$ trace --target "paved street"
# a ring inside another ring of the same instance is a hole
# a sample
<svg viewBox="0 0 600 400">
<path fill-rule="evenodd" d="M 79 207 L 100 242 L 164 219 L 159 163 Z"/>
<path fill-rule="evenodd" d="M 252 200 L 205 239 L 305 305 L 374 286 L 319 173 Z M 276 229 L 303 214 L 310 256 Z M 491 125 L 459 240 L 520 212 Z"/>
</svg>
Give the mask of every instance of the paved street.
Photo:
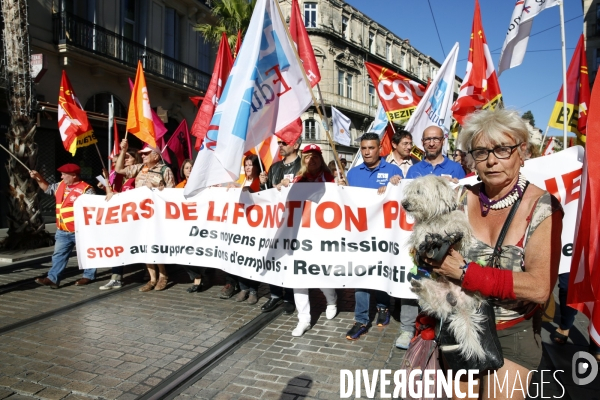
<svg viewBox="0 0 600 400">
<path fill-rule="evenodd" d="M 0 399 L 136 399 L 172 380 L 172 373 L 184 370 L 204 355 L 208 355 L 236 332 L 242 332 L 260 313 L 268 292 L 266 285 L 261 285 L 259 303 L 255 306 L 217 298 L 225 277 L 219 271 L 210 278 L 212 285 L 203 293 L 187 294 L 188 276 L 177 267 L 170 268 L 171 282 L 166 291 L 141 293 L 137 290 L 142 283 L 144 273 L 140 266 L 127 267 L 124 288 L 108 292 L 97 290 L 110 278 L 110 269 L 100 271 L 97 281 L 86 287 L 77 287 L 72 283 L 82 275 L 76 268 L 76 258 L 71 258 L 61 289 L 55 290 L 32 283 L 33 278 L 45 274 L 50 264 L 31 265 L 21 268 L 0 266 Z M 319 290 L 310 290 L 314 327 L 301 338 L 292 338 L 290 334 L 297 322 L 297 315 L 279 315 L 255 335 L 240 341 L 201 375 L 184 384 L 169 398 L 186 399 L 339 399 L 340 369 L 400 369 L 403 353 L 393 345 L 399 332 L 398 309 L 392 309 L 393 320 L 386 328 L 372 328 L 368 334 L 356 342 L 346 341 L 345 334 L 353 322 L 354 297 L 352 290 L 339 290 L 339 315 L 331 321 L 325 318 L 325 298 Z M 560 375 L 567 392 L 564 398 L 598 398 L 599 378 L 587 388 L 575 386 L 570 377 L 571 354 L 585 347 L 585 317 L 579 316 L 571 338 L 575 343 L 562 347 L 546 345 L 542 367 L 550 369 L 564 369 L 566 373 Z M 562 391 L 558 385 L 547 388 L 545 395 L 560 395 Z M 548 343 L 548 331 L 544 331 L 544 341 Z"/>
</svg>

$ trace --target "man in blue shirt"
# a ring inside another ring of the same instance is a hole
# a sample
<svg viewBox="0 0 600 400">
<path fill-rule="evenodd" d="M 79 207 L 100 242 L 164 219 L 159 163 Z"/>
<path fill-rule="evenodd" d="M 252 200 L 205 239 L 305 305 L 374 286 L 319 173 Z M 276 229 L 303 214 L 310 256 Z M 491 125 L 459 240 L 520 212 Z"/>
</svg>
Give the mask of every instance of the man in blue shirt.
<svg viewBox="0 0 600 400">
<path fill-rule="evenodd" d="M 384 194 L 388 182 L 397 185 L 403 177 L 401 169 L 397 166 L 386 162 L 385 158 L 379 155 L 381 146 L 379 136 L 374 133 L 365 133 L 361 138 L 361 152 L 364 162 L 350 170 L 347 175 L 348 184 L 352 186 L 377 189 L 379 194 Z M 370 294 L 368 290 L 364 289 L 355 289 L 355 296 L 356 303 L 355 308 L 355 323 L 351 329 L 347 332 L 346 338 L 350 340 L 356 340 L 368 331 L 370 321 L 369 316 Z M 375 291 L 377 302 L 377 325 L 382 326 L 387 325 L 390 320 L 389 307 L 390 301 L 390 297 L 386 292 L 380 291 Z M 337 184 L 344 184 L 342 181 Z"/>
<path fill-rule="evenodd" d="M 425 158 L 420 162 L 410 167 L 406 176 L 407 179 L 412 179 L 431 174 L 439 176 L 447 177 L 451 179 L 461 179 L 465 177 L 465 172 L 460 164 L 450 160 L 442 155 L 442 150 L 444 143 L 444 134 L 442 129 L 436 126 L 430 126 L 423 131 L 422 141 L 425 154 Z"/>
</svg>

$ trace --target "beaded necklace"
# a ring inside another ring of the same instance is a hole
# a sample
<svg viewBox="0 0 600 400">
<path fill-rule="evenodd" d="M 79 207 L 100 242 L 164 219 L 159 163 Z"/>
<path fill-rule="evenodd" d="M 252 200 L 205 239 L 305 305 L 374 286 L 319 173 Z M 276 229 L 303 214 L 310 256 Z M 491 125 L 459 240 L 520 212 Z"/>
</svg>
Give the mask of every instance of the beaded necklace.
<svg viewBox="0 0 600 400">
<path fill-rule="evenodd" d="M 479 192 L 479 196 L 481 212 L 483 216 L 486 216 L 490 210 L 498 210 L 512 206 L 518 198 L 522 196 L 525 187 L 527 183 L 527 181 L 520 173 L 518 181 L 510 192 L 509 192 L 503 197 L 497 200 L 490 200 L 488 196 L 485 193 L 485 189 L 483 184 Z"/>
</svg>

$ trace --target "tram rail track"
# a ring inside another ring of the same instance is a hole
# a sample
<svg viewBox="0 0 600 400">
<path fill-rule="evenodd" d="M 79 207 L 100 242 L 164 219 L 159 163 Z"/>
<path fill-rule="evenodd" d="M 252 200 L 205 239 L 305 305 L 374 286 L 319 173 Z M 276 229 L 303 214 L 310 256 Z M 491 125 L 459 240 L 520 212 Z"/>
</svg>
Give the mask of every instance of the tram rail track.
<svg viewBox="0 0 600 400">
<path fill-rule="evenodd" d="M 137 398 L 137 400 L 170 400 L 175 398 L 185 390 L 199 380 L 217 366 L 236 350 L 246 343 L 283 313 L 283 307 L 279 306 L 278 308 L 268 313 L 264 313 L 260 314 L 235 332 L 197 356 L 179 369 L 175 371 L 147 392 Z"/>
<path fill-rule="evenodd" d="M 127 292 L 136 288 L 138 288 L 144 284 L 144 282 L 133 282 L 120 289 L 116 290 L 107 291 L 83 300 L 63 306 L 17 322 L 0 328 L 0 335 L 31 325 L 36 323 L 71 311 L 76 309 L 99 301 L 118 294 Z M 143 269 L 131 275 L 134 279 L 142 277 Z"/>
<path fill-rule="evenodd" d="M 148 391 L 137 398 L 139 400 L 174 399 L 216 367 L 234 352 L 245 344 L 263 329 L 269 325 L 283 313 L 283 307 L 281 306 L 271 312 L 259 314 L 239 329 L 198 355 L 162 380 Z M 120 289 L 108 291 L 37 315 L 0 328 L 0 335 L 16 331 L 43 321 L 98 302 L 121 293 L 125 293 L 138 288 L 144 284 L 141 280 L 144 269 L 130 274 L 130 279 L 137 280 Z M 25 285 L 32 284 L 29 279 L 0 286 L 0 295 Z M 28 268 L 37 269 L 35 263 L 27 262 L 20 265 L 10 266 L 11 271 Z"/>
</svg>

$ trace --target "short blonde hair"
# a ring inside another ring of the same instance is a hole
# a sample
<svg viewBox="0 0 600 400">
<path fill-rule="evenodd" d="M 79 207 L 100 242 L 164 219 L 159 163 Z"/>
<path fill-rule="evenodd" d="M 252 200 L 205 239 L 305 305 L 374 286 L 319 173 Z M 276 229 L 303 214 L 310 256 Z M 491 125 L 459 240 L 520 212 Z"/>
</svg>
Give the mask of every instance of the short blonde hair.
<svg viewBox="0 0 600 400">
<path fill-rule="evenodd" d="M 470 115 L 463 126 L 458 139 L 458 148 L 468 153 L 472 150 L 475 143 L 483 138 L 497 145 L 503 144 L 503 139 L 507 136 L 513 138 L 516 144 L 524 143 L 528 144 L 529 138 L 529 131 L 524 120 L 519 115 L 517 111 L 505 109 L 499 109 L 495 110 L 479 110 Z M 520 147 L 518 147 L 519 154 L 523 155 Z"/>
</svg>

